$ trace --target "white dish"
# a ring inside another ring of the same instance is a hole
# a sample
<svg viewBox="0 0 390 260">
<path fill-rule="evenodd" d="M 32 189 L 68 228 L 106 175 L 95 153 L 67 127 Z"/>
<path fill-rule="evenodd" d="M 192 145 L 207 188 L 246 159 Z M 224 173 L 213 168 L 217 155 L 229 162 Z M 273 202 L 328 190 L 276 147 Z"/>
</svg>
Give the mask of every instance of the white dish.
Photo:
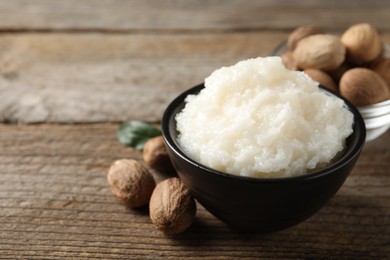
<svg viewBox="0 0 390 260">
<path fill-rule="evenodd" d="M 369 118 L 364 118 L 365 124 L 367 129 L 371 129 L 381 127 L 383 127 L 387 125 L 390 125 L 390 113 L 379 117 Z"/>
<path fill-rule="evenodd" d="M 379 107 L 372 109 L 364 109 L 358 108 L 359 111 L 363 117 L 367 118 L 371 118 L 385 115 L 390 113 L 390 106 L 386 107 Z"/>
<path fill-rule="evenodd" d="M 366 141 L 370 141 L 375 139 L 383 134 L 390 128 L 390 124 L 378 128 L 372 129 L 367 129 L 366 136 Z"/>
</svg>

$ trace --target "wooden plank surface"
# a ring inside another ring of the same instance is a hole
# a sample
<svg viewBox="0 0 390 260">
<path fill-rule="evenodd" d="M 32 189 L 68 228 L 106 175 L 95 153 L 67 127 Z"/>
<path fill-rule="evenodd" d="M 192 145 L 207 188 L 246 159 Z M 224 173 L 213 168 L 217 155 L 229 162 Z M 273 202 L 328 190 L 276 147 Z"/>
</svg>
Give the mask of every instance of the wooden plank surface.
<svg viewBox="0 0 390 260">
<path fill-rule="evenodd" d="M 128 209 L 115 199 L 108 189 L 106 174 L 111 163 L 120 158 L 142 159 L 141 154 L 119 144 L 115 136 L 116 122 L 131 119 L 158 122 L 167 103 L 181 91 L 200 82 L 216 68 L 234 63 L 239 60 L 268 54 L 271 49 L 286 38 L 289 31 L 302 24 L 315 24 L 337 34 L 353 23 L 368 22 L 379 28 L 385 42 L 390 43 L 390 2 L 381 0 L 366 1 L 314 0 L 273 1 L 229 0 L 225 1 L 89 0 L 78 1 L 74 0 L 0 0 L 0 123 L 0 181 L 0 259 L 271 259 L 388 259 L 390 251 L 390 132 L 366 145 L 356 167 L 336 196 L 314 216 L 300 225 L 284 231 L 267 234 L 248 234 L 232 229 L 214 217 L 199 205 L 195 223 L 188 231 L 175 237 L 166 237 L 150 223 L 147 208 L 135 210 Z M 154 172 L 157 180 L 165 176 Z M 27 125 L 19 123 L 43 123 Z"/>
<path fill-rule="evenodd" d="M 310 219 L 288 230 L 267 234 L 251 234 L 239 232 L 230 228 L 211 215 L 199 205 L 195 223 L 187 232 L 172 238 L 162 235 L 150 222 L 147 209 L 131 210 L 126 208 L 111 195 L 106 180 L 106 172 L 115 159 L 126 158 L 142 159 L 140 154 L 119 144 L 115 136 L 117 124 L 57 125 L 0 125 L 0 258 L 6 259 L 200 259 L 386 259 L 390 254 L 390 209 L 389 205 L 390 191 L 390 133 L 366 145 L 357 165 L 344 185 L 330 202 Z"/>
<path fill-rule="evenodd" d="M 233 64 L 242 59 L 265 55 L 286 37 L 285 33 L 261 32 L 263 33 L 245 33 L 163 34 L 102 34 L 98 33 L 84 34 L 60 34 L 56 33 L 46 34 L 35 33 L 17 34 L 0 34 L 0 121 L 32 123 L 43 122 L 96 122 L 123 121 L 129 119 L 136 119 L 156 122 L 160 120 L 163 111 L 169 102 L 182 91 L 202 82 L 215 69 L 225 65 Z"/>
<path fill-rule="evenodd" d="M 193 34 L 189 33 L 167 34 L 116 34 L 88 33 L 84 34 L 40 33 L 0 34 L 0 122 L 17 122 L 28 123 L 51 122 L 69 123 L 98 122 L 114 122 L 135 119 L 158 122 L 165 108 L 172 99 L 184 90 L 202 82 L 211 72 L 220 67 L 233 64 L 243 59 L 267 55 L 273 48 L 287 37 L 287 33 L 265 31 L 261 32 L 205 33 Z M 384 42 L 390 43 L 390 33 L 382 33 Z"/>
<path fill-rule="evenodd" d="M 77 30 L 81 31 L 90 30 L 117 31 L 148 30 L 232 30 L 291 29 L 306 23 L 315 23 L 328 29 L 337 29 L 344 28 L 354 23 L 365 21 L 371 23 L 381 29 L 390 30 L 390 2 L 385 0 L 358 0 L 352 1 L 342 0 L 298 0 L 282 1 L 264 0 L 260 1 L 242 0 L 211 1 L 207 0 L 190 1 L 180 0 L 161 1 L 157 0 L 146 1 L 140 0 L 55 0 L 36 0 L 32 1 L 24 0 L 0 0 L 0 30 L 11 30 L 15 31 L 32 30 Z"/>
</svg>

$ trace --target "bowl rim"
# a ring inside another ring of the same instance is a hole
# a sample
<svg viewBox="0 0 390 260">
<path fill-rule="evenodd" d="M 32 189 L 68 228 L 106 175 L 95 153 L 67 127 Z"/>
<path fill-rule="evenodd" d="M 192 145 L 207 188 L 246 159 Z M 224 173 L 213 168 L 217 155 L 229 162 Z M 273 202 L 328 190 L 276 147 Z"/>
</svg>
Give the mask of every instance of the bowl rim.
<svg viewBox="0 0 390 260">
<path fill-rule="evenodd" d="M 176 111 L 178 107 L 185 106 L 185 98 L 191 94 L 198 94 L 204 87 L 204 83 L 201 83 L 184 91 L 171 101 L 164 112 L 161 123 L 161 128 L 163 137 L 166 144 L 170 149 L 174 153 L 182 159 L 193 166 L 201 169 L 210 174 L 241 181 L 248 182 L 273 183 L 296 182 L 309 181 L 315 179 L 320 178 L 333 172 L 337 172 L 341 168 L 349 164 L 362 149 L 365 143 L 366 135 L 366 130 L 363 118 L 354 105 L 353 105 L 347 100 L 336 93 L 321 86 L 319 86 L 321 90 L 344 101 L 345 106 L 353 113 L 354 117 L 353 128 L 358 130 L 357 140 L 351 148 L 338 159 L 329 166 L 312 172 L 297 176 L 293 176 L 276 178 L 263 178 L 247 176 L 242 176 L 216 170 L 200 163 L 188 156 L 180 147 L 177 141 L 174 139 L 170 130 L 170 122 L 175 122 L 174 116 L 180 111 Z"/>
</svg>

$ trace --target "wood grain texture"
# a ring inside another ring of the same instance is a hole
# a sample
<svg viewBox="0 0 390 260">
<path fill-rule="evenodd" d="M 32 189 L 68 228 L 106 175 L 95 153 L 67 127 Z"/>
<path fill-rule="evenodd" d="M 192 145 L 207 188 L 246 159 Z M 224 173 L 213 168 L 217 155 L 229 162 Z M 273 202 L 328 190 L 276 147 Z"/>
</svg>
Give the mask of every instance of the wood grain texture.
<svg viewBox="0 0 390 260">
<path fill-rule="evenodd" d="M 239 60 L 266 55 L 279 43 L 287 38 L 287 33 L 269 32 L 249 32 L 245 33 L 157 34 L 127 34 L 111 35 L 97 33 L 85 34 L 42 34 L 38 33 L 14 34 L 0 34 L 0 122 L 37 123 L 41 122 L 72 123 L 101 122 L 115 122 L 134 119 L 156 122 L 160 120 L 164 110 L 171 100 L 182 91 L 202 82 L 211 72 L 220 67 L 234 64 Z M 390 43 L 390 33 L 382 33 L 383 40 Z"/>
<path fill-rule="evenodd" d="M 233 64 L 243 59 L 265 55 L 286 37 L 286 33 L 256 33 L 174 34 L 127 34 L 111 35 L 95 33 L 89 34 L 10 34 L 0 34 L 0 121 L 29 123 L 46 122 L 94 122 L 123 121 L 129 119 L 135 119 L 158 122 L 167 104 L 182 91 L 202 82 L 215 69 L 225 65 Z"/>
<path fill-rule="evenodd" d="M 128 209 L 113 197 L 107 185 L 106 176 L 109 167 L 116 159 L 131 158 L 142 161 L 141 154 L 119 144 L 114 135 L 118 124 L 110 123 L 130 119 L 158 122 L 167 103 L 181 91 L 200 82 L 216 68 L 234 63 L 239 60 L 266 54 L 286 37 L 289 31 L 302 24 L 315 24 L 333 32 L 340 32 L 353 23 L 369 22 L 381 30 L 385 42 L 390 43 L 390 2 L 379 0 L 367 1 L 313 0 L 272 1 L 230 0 L 169 1 L 115 0 L 33 0 L 0 0 L 0 122 L 36 123 L 41 122 L 81 124 L 0 124 L 0 259 L 278 259 L 387 259 L 390 254 L 390 132 L 366 145 L 355 169 L 335 197 L 313 217 L 295 227 L 281 232 L 266 234 L 248 234 L 232 229 L 214 217 L 199 204 L 195 224 L 186 232 L 174 237 L 166 237 L 150 223 L 147 207 L 135 210 Z M 161 180 L 167 176 L 153 172 L 156 179 Z M 92 122 L 105 122 L 100 124 L 83 124 Z"/>
<path fill-rule="evenodd" d="M 81 31 L 88 30 L 119 31 L 146 30 L 244 30 L 277 29 L 288 30 L 304 24 L 314 23 L 327 29 L 337 29 L 344 28 L 354 23 L 365 21 L 373 24 L 382 30 L 390 30 L 390 2 L 383 0 L 359 0 L 351 1 L 329 0 L 325 1 L 319 0 L 310 1 L 306 0 L 279 1 L 267 0 L 260 1 L 244 0 L 209 1 L 205 0 L 192 1 L 180 0 L 161 1 L 157 0 L 146 1 L 140 0 L 79 0 L 36 0 L 32 1 L 24 0 L 0 0 L 0 30 L 12 30 L 16 31 L 33 30 L 77 30 Z"/>
<path fill-rule="evenodd" d="M 251 234 L 239 232 L 228 227 L 199 206 L 195 223 L 187 232 L 172 238 L 162 235 L 150 222 L 147 209 L 129 210 L 117 201 L 110 192 L 106 180 L 107 169 L 114 160 L 122 158 L 133 158 L 142 161 L 141 154 L 119 144 L 115 136 L 117 124 L 45 125 L 26 126 L 14 125 L 0 125 L 0 258 L 6 259 L 200 259 L 386 259 L 390 254 L 390 209 L 389 205 L 390 193 L 390 132 L 366 145 L 357 165 L 344 185 L 330 202 L 310 219 L 288 230 L 267 234 Z"/>
</svg>

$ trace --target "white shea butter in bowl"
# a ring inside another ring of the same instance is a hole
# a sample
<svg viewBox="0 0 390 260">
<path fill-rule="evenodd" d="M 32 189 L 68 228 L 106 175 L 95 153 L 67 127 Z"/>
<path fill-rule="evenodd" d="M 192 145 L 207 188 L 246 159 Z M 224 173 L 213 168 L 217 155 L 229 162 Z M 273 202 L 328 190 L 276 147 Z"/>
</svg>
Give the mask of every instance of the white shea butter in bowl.
<svg viewBox="0 0 390 260">
<path fill-rule="evenodd" d="M 205 87 L 198 95 L 191 95 L 187 97 L 185 107 L 176 117 L 178 136 L 178 143 L 186 154 L 196 161 L 206 166 L 222 172 L 243 176 L 266 178 L 288 177 L 301 175 L 323 167 L 330 163 L 344 148 L 346 138 L 352 133 L 353 115 L 346 107 L 343 100 L 320 90 L 318 83 L 312 80 L 303 72 L 286 70 L 279 57 L 267 57 L 251 59 L 239 62 L 233 66 L 220 68 L 205 79 Z"/>
</svg>

